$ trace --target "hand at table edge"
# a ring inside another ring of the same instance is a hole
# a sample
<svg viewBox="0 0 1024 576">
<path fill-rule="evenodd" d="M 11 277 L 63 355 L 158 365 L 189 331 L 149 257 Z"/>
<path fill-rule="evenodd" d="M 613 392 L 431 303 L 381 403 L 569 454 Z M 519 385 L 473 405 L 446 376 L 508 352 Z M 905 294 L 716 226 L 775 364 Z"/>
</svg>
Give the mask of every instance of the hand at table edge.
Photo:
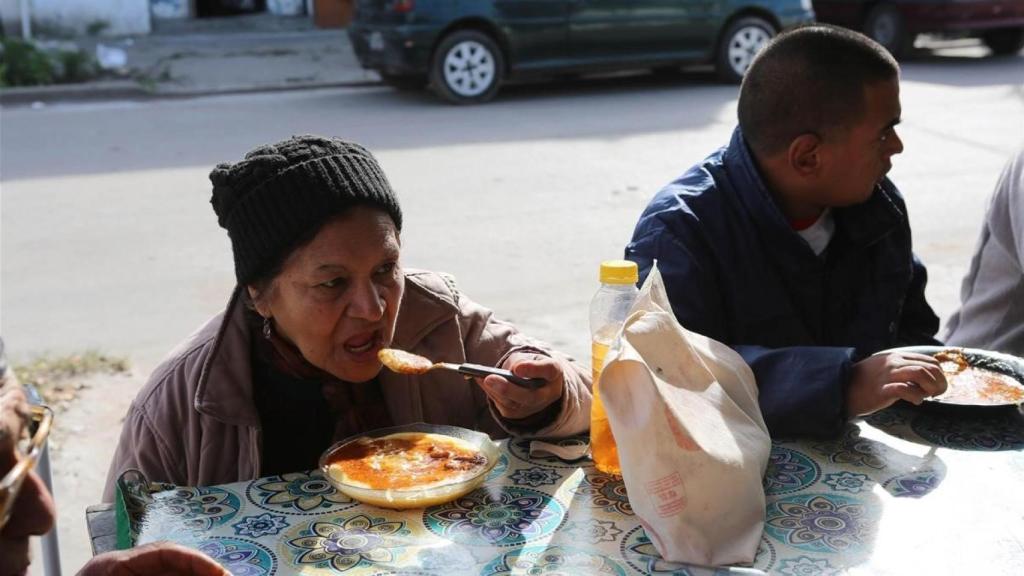
<svg viewBox="0 0 1024 576">
<path fill-rule="evenodd" d="M 104 553 L 93 558 L 82 567 L 76 576 L 184 576 L 188 575 L 205 576 L 229 576 L 229 572 L 212 559 L 198 551 L 171 542 L 156 542 L 127 550 Z"/>
</svg>

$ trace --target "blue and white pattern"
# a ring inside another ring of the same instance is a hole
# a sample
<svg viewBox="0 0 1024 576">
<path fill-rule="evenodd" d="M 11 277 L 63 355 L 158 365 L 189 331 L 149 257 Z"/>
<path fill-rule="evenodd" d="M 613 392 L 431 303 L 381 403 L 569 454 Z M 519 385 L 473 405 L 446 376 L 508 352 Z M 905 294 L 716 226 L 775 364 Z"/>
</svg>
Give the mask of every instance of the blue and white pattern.
<svg viewBox="0 0 1024 576">
<path fill-rule="evenodd" d="M 150 513 L 177 519 L 183 528 L 194 531 L 206 531 L 226 523 L 235 517 L 240 509 L 240 499 L 234 494 L 218 487 L 204 487 L 200 488 L 180 488 L 154 494 Z"/>
<path fill-rule="evenodd" d="M 899 406 L 892 406 L 886 409 L 881 410 L 865 417 L 865 421 L 873 426 L 883 429 L 888 429 L 901 427 L 907 425 L 911 418 L 911 414 L 906 408 Z"/>
<path fill-rule="evenodd" d="M 859 436 L 859 429 L 851 425 L 845 429 L 841 438 L 835 441 L 815 444 L 812 449 L 826 457 L 830 463 L 841 465 L 859 467 L 865 467 L 878 470 L 885 468 L 886 464 L 882 453 L 882 448 L 879 443 Z"/>
<path fill-rule="evenodd" d="M 818 553 L 833 553 L 854 554 L 862 549 L 871 538 L 871 529 L 877 520 L 877 511 L 865 502 L 849 496 L 834 494 L 816 494 L 812 493 L 792 496 L 779 500 L 768 505 L 766 516 L 765 532 L 779 542 L 798 549 Z"/>
<path fill-rule="evenodd" d="M 832 567 L 826 559 L 818 558 L 811 558 L 804 556 L 791 559 L 785 559 L 779 562 L 778 573 L 788 576 L 835 576 L 840 574 L 840 570 Z"/>
<path fill-rule="evenodd" d="M 642 574 L 663 574 L 679 575 L 686 574 L 687 565 L 665 561 L 660 555 L 642 527 L 638 526 L 628 532 L 620 544 L 620 553 L 630 567 Z"/>
<path fill-rule="evenodd" d="M 267 576 L 275 573 L 277 568 L 277 562 L 272 552 L 264 546 L 256 542 L 240 539 L 216 537 L 202 542 L 196 548 L 220 564 L 234 576 Z"/>
<path fill-rule="evenodd" d="M 165 538 L 204 551 L 239 576 L 336 576 L 340 575 L 467 576 L 518 574 L 709 576 L 713 570 L 662 560 L 631 507 L 622 478 L 598 473 L 588 461 L 569 463 L 549 458 L 530 459 L 527 442 L 505 444 L 483 486 L 459 499 L 424 509 L 396 511 L 359 503 L 334 491 L 320 472 L 292 474 L 208 488 L 179 488 L 151 483 L 137 472 L 124 473 L 118 484 L 129 524 L 118 529 L 138 544 Z M 1011 573 L 1024 562 L 1024 553 L 992 539 L 972 538 L 992 526 L 1012 524 L 1024 504 L 1020 491 L 1005 488 L 1024 482 L 1024 451 L 1014 448 L 1024 435 L 1024 420 L 1009 421 L 1007 412 L 986 412 L 984 420 L 957 412 L 955 418 L 937 410 L 897 407 L 850 425 L 838 441 L 775 441 L 764 480 L 766 503 L 764 531 L 751 568 L 782 575 L 840 574 L 854 566 L 867 572 L 901 573 L 904 549 L 919 550 L 933 561 L 921 567 L 926 573 L 942 565 L 946 543 L 969 542 L 971 549 L 953 551 L 966 566 L 969 557 L 992 559 L 1002 564 L 978 566 L 977 573 Z M 898 534 L 911 548 L 884 546 L 875 540 L 882 534 Z M 980 521 L 961 514 L 942 522 L 945 510 L 974 510 Z M 904 530 L 919 518 L 929 522 L 928 531 Z M 944 542 L 928 548 L 933 531 L 942 530 Z"/>
<path fill-rule="evenodd" d="M 424 524 L 432 533 L 460 544 L 477 545 L 510 546 L 522 544 L 554 532 L 561 524 L 565 516 L 565 510 L 559 502 L 542 492 L 522 488 L 506 486 L 492 489 L 479 489 L 450 503 L 428 508 L 424 513 Z"/>
<path fill-rule="evenodd" d="M 572 490 L 577 496 L 576 500 L 582 500 L 584 504 L 612 513 L 617 513 L 633 516 L 634 512 L 629 502 L 623 478 L 601 473 L 593 470 Z"/>
<path fill-rule="evenodd" d="M 922 438 L 929 442 L 953 449 L 977 451 L 1003 451 L 1024 449 L 1024 429 L 1016 415 L 993 414 L 982 417 L 941 418 L 930 414 L 921 414 L 911 422 L 911 429 Z"/>
<path fill-rule="evenodd" d="M 775 547 L 767 536 L 762 534 L 752 567 L 756 569 L 768 572 L 775 567 L 778 556 Z"/>
<path fill-rule="evenodd" d="M 265 513 L 260 515 L 246 517 L 233 525 L 234 530 L 236 535 L 258 538 L 277 534 L 288 525 L 284 516 L 277 516 L 269 513 Z"/>
<path fill-rule="evenodd" d="M 405 538 L 399 538 L 410 534 L 403 522 L 358 514 L 349 518 L 319 519 L 300 525 L 297 531 L 290 532 L 286 538 L 285 552 L 290 562 L 300 567 L 338 572 L 344 572 L 358 568 L 366 568 L 376 565 L 387 565 L 394 562 L 405 545 Z"/>
<path fill-rule="evenodd" d="M 612 521 L 604 521 L 591 518 L 586 520 L 567 522 L 560 532 L 564 534 L 573 542 L 585 542 L 593 545 L 597 545 L 603 542 L 615 542 L 622 532 Z"/>
<path fill-rule="evenodd" d="M 604 575 L 625 576 L 626 572 L 620 565 L 608 557 L 586 550 L 563 546 L 543 546 L 531 547 L 527 546 L 502 555 L 483 568 L 482 576 L 517 575 L 527 574 L 532 575 Z"/>
<path fill-rule="evenodd" d="M 896 497 L 903 497 L 920 498 L 932 492 L 939 484 L 942 481 L 943 475 L 935 470 L 923 470 L 907 473 L 893 478 L 885 482 L 883 486 L 889 493 Z"/>
<path fill-rule="evenodd" d="M 536 487 L 547 485 L 554 485 L 563 477 L 557 471 L 550 469 L 538 467 L 526 469 L 519 469 L 509 478 L 517 485 Z"/>
<path fill-rule="evenodd" d="M 874 483 L 864 474 L 843 471 L 841 472 L 829 474 L 824 477 L 824 483 L 836 491 L 854 493 L 858 493 L 864 490 L 869 490 Z"/>
<path fill-rule="evenodd" d="M 766 495 L 780 495 L 795 492 L 803 489 L 814 483 L 820 475 L 820 467 L 809 457 L 795 450 L 777 445 L 773 445 L 767 469 L 763 478 L 763 485 Z"/>
<path fill-rule="evenodd" d="M 268 511 L 294 515 L 321 514 L 328 511 L 335 512 L 356 506 L 357 502 L 339 492 L 325 479 L 320 471 L 316 470 L 308 473 L 293 473 L 259 479 L 249 483 L 246 492 L 248 500 L 258 507 Z"/>
<path fill-rule="evenodd" d="M 447 542 L 435 542 L 428 546 L 422 546 L 410 551 L 408 565 L 414 566 L 419 570 L 442 576 L 453 576 L 465 573 L 476 576 L 479 571 L 476 567 L 482 560 L 491 557 L 476 548 L 451 544 Z"/>
</svg>

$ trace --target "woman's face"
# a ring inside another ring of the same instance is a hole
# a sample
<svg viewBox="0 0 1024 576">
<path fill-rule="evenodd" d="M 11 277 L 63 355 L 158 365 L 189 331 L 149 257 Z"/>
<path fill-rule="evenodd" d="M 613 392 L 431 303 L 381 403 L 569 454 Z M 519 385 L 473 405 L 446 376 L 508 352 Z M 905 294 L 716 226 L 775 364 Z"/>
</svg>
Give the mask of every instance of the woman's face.
<svg viewBox="0 0 1024 576">
<path fill-rule="evenodd" d="M 307 362 L 347 382 L 365 382 L 375 377 L 382 367 L 376 353 L 391 343 L 404 287 L 403 276 L 399 265 L 400 241 L 394 222 L 385 212 L 372 208 L 359 206 L 328 222 L 309 244 L 298 249 L 287 258 L 280 274 L 274 278 L 265 294 L 255 294 L 253 300 L 260 315 L 272 317 L 277 333 L 297 347 Z"/>
</svg>

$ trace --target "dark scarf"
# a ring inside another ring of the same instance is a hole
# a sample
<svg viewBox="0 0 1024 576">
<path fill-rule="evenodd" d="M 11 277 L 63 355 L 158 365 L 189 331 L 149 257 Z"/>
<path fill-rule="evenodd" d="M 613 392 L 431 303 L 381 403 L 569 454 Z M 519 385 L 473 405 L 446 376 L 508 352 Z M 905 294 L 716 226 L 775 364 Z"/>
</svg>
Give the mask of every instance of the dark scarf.
<svg viewBox="0 0 1024 576">
<path fill-rule="evenodd" d="M 252 363 L 255 400 L 262 427 L 262 476 L 316 469 L 320 454 L 334 442 L 359 433 L 390 425 L 391 421 L 378 380 L 355 384 L 343 381 L 309 363 L 296 347 L 272 331 L 269 340 L 263 336 L 263 318 L 254 312 L 249 312 L 252 338 Z"/>
</svg>

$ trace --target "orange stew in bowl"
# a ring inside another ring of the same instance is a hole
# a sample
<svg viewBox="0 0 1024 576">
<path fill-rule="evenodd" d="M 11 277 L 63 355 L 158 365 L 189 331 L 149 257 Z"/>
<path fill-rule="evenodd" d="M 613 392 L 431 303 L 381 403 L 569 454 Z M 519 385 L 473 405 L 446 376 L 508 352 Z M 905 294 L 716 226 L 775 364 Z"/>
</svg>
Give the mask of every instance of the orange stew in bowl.
<svg viewBox="0 0 1024 576">
<path fill-rule="evenodd" d="M 955 404 L 984 405 L 995 405 L 1012 404 L 1024 402 L 1024 386 L 1013 377 L 990 370 L 972 366 L 963 353 L 958 350 L 944 350 L 933 355 L 939 361 L 948 382 L 947 392 L 935 398 L 939 402 Z"/>
<path fill-rule="evenodd" d="M 333 476 L 349 485 L 371 489 L 413 489 L 426 488 L 460 482 L 474 477 L 486 467 L 487 459 L 483 453 L 468 442 L 453 437 L 428 433 L 400 433 L 378 438 L 360 438 L 346 444 L 335 452 L 328 463 Z"/>
</svg>

